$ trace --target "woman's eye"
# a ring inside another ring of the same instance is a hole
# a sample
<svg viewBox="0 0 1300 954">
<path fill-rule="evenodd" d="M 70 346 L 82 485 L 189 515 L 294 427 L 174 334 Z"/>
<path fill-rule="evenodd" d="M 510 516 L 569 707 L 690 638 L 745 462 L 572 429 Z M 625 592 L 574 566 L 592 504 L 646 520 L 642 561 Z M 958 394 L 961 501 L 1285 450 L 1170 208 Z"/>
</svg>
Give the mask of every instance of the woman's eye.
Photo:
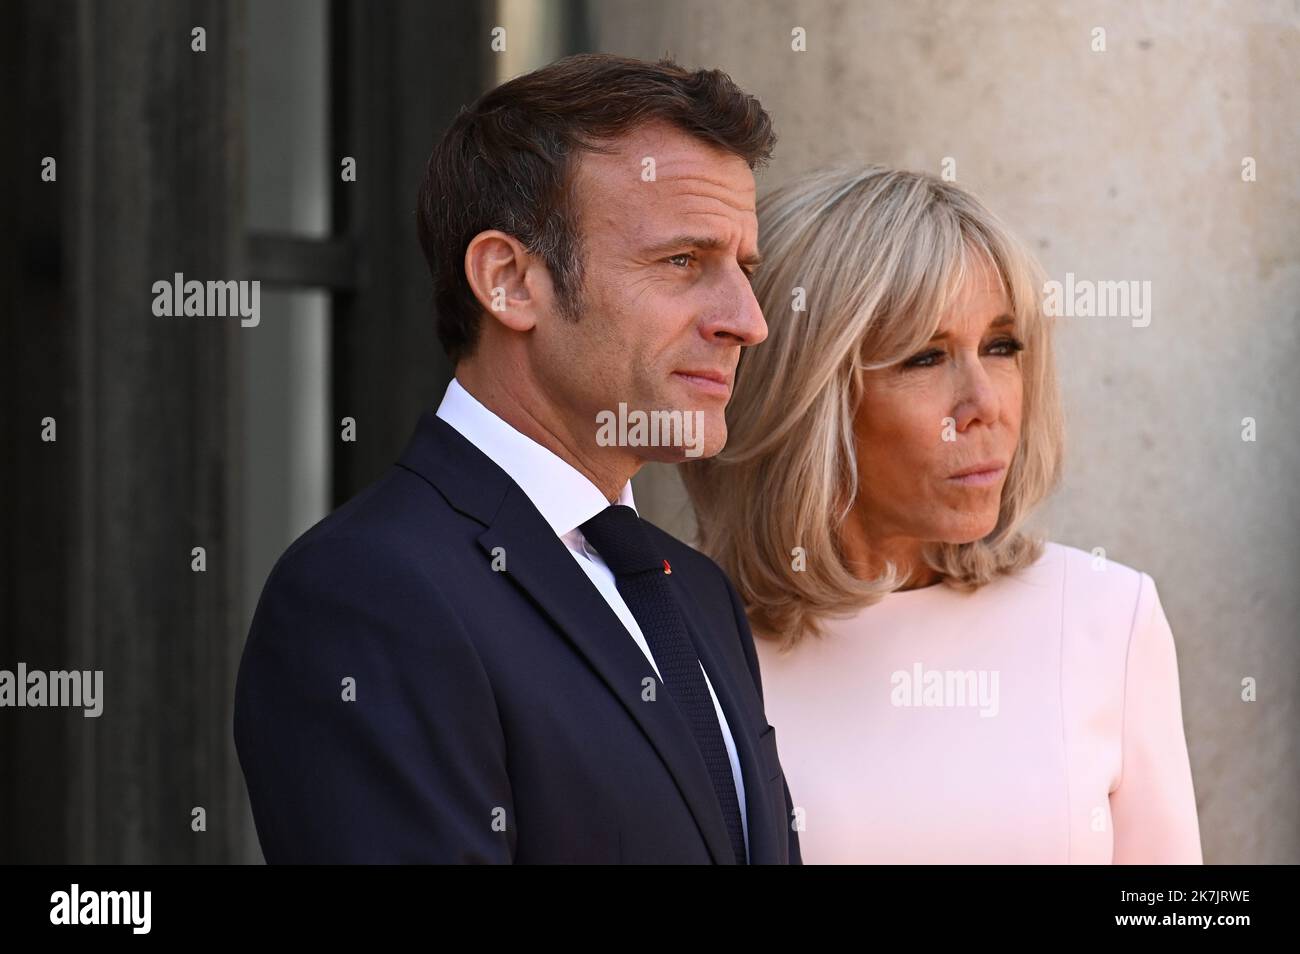
<svg viewBox="0 0 1300 954">
<path fill-rule="evenodd" d="M 932 350 L 919 354 L 905 361 L 904 364 L 907 367 L 930 367 L 937 365 L 937 360 L 943 356 L 943 352 L 933 348 Z"/>
<path fill-rule="evenodd" d="M 932 367 L 937 366 L 945 355 L 945 352 L 939 349 L 931 349 L 904 361 L 904 367 Z M 1000 340 L 990 345 L 990 353 L 999 356 L 1013 356 L 1024 348 L 1023 342 L 1015 338 L 1009 337 Z"/>
<path fill-rule="evenodd" d="M 1006 338 L 994 343 L 991 347 L 993 349 L 999 349 L 995 353 L 1008 356 L 1014 356 L 1014 354 L 1024 349 L 1024 345 L 1019 339 L 1013 338 Z"/>
</svg>

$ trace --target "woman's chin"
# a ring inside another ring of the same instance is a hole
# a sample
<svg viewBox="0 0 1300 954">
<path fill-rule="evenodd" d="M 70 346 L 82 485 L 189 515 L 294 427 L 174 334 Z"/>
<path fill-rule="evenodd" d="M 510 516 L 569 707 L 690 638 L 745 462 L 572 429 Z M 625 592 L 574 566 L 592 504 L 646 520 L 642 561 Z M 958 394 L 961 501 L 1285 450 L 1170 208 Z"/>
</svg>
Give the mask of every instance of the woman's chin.
<svg viewBox="0 0 1300 954">
<path fill-rule="evenodd" d="M 942 542 L 954 545 L 959 545 L 978 541 L 988 536 L 996 527 L 998 516 L 997 511 L 993 511 L 989 516 L 981 518 L 978 522 L 970 521 L 967 514 L 967 519 L 958 522 L 948 528 L 946 532 L 936 538 Z"/>
</svg>

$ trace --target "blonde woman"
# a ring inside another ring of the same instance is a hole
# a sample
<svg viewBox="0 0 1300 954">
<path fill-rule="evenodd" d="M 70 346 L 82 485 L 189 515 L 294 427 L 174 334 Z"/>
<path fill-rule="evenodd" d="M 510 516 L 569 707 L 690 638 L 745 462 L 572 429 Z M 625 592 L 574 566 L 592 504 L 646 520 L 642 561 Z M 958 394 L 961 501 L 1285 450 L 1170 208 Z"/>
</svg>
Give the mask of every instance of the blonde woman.
<svg viewBox="0 0 1300 954">
<path fill-rule="evenodd" d="M 770 330 L 767 342 L 743 354 L 727 416 L 729 438 L 723 454 L 682 468 L 701 528 L 698 544 L 724 566 L 743 597 L 756 635 L 767 717 L 777 727 L 805 863 L 1201 863 L 1197 814 L 1183 728 L 1174 642 L 1152 577 L 1135 569 L 1029 535 L 1022 525 L 1060 479 L 1062 424 L 1040 269 L 1000 223 L 967 192 L 931 176 L 875 167 L 839 166 L 788 182 L 758 203 L 759 231 L 765 261 L 754 286 Z"/>
</svg>

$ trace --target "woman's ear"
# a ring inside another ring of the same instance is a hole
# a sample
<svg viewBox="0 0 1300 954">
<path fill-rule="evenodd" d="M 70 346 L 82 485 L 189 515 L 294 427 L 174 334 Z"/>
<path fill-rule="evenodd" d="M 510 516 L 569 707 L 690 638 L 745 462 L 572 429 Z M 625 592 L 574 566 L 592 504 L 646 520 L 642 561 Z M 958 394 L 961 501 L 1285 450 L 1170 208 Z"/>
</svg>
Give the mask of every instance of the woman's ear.
<svg viewBox="0 0 1300 954">
<path fill-rule="evenodd" d="M 464 262 L 466 277 L 472 291 L 488 315 L 510 330 L 522 332 L 529 331 L 538 323 L 539 307 L 546 307 L 552 291 L 549 276 L 543 262 L 531 253 L 514 237 L 499 230 L 486 230 L 476 235 L 467 246 Z"/>
</svg>

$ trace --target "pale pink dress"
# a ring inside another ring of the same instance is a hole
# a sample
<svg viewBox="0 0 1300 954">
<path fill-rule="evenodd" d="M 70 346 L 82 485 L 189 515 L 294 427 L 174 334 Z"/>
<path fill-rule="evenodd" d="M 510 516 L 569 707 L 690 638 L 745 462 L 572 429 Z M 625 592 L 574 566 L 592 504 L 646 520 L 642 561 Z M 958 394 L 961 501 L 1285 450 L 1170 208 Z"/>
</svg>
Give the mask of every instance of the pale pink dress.
<svg viewBox="0 0 1300 954">
<path fill-rule="evenodd" d="M 1197 811 L 1183 727 L 1174 640 L 1151 576 L 1071 547 L 1049 543 L 1036 565 L 966 595 L 944 584 L 895 593 L 848 619 L 831 621 L 826 638 L 801 642 L 789 655 L 778 654 L 776 644 L 757 638 L 766 707 L 799 821 L 804 863 L 1202 863 Z"/>
</svg>

